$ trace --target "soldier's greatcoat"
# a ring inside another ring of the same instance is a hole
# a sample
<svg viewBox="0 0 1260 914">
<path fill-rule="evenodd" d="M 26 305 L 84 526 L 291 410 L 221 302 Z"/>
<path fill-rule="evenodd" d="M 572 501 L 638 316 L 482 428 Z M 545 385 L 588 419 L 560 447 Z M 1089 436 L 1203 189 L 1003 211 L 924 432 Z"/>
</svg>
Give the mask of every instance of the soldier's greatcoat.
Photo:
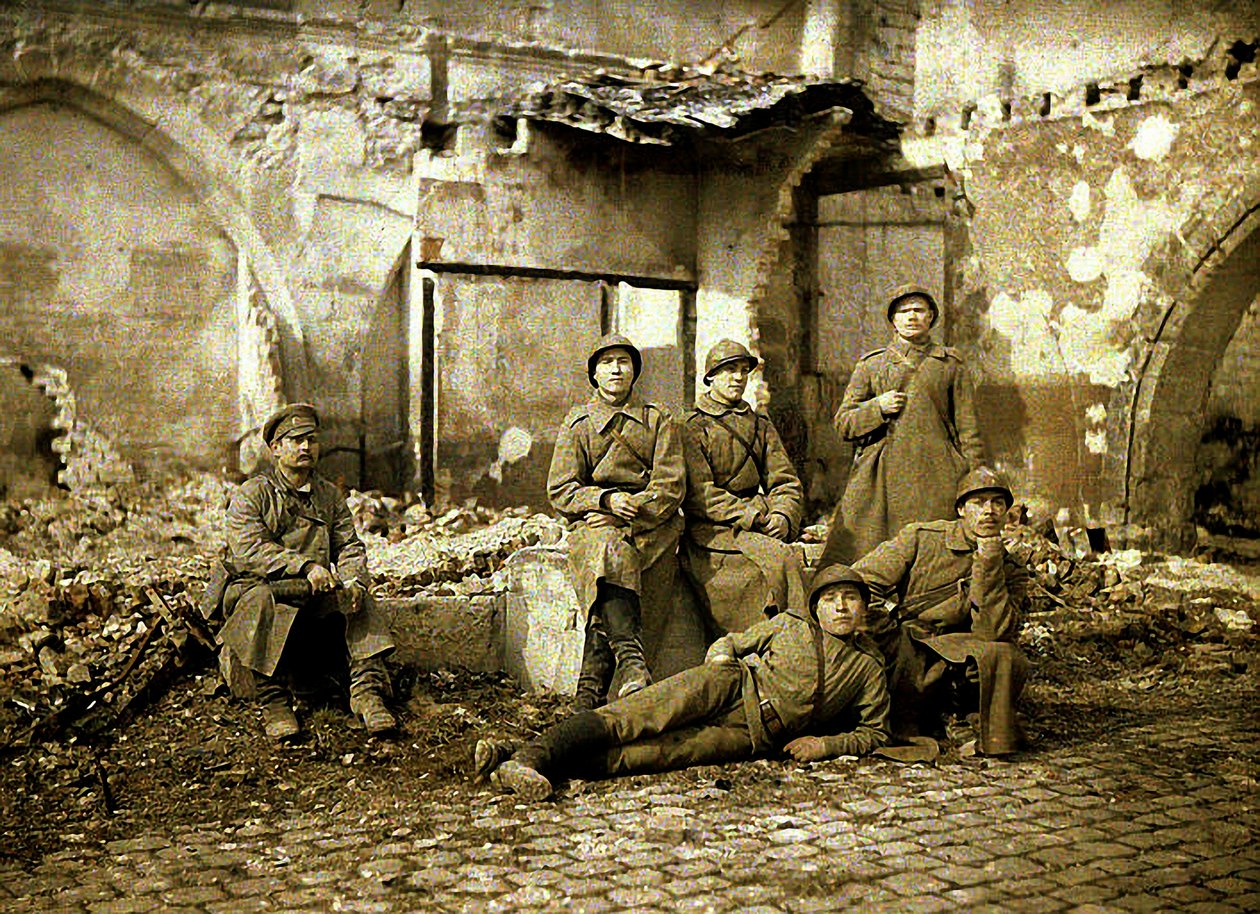
<svg viewBox="0 0 1260 914">
<path fill-rule="evenodd" d="M 893 700 L 894 734 L 911 736 L 932 686 L 941 679 L 947 664 L 976 663 L 979 673 L 981 734 L 979 744 L 984 753 L 999 754 L 1015 750 L 1018 738 L 1014 707 L 1028 672 L 1028 662 L 1015 643 L 1026 600 L 1028 570 L 1001 549 L 992 554 L 982 554 L 960 520 L 912 524 L 853 565 L 891 609 L 887 614 L 870 610 L 871 630 L 885 655 Z"/>
<path fill-rule="evenodd" d="M 683 566 L 719 633 L 742 630 L 777 610 L 805 610 L 805 589 L 800 561 L 789 545 L 760 531 L 773 514 L 787 522 L 790 540 L 799 530 L 803 505 L 802 485 L 770 419 L 741 400 L 735 407 L 725 406 L 707 392 L 700 396 L 682 427 L 687 471 L 687 495 L 683 505 L 687 525 L 680 552 Z"/>
<path fill-rule="evenodd" d="M 736 660 L 701 664 L 597 710 L 613 735 L 614 746 L 599 763 L 601 774 L 628 774 L 739 760 L 778 749 L 800 735 L 822 736 L 828 756 L 865 754 L 887 743 L 889 702 L 882 661 L 875 645 L 860 634 L 841 638 L 823 631 L 813 618 L 785 612 L 721 639 Z"/>
<path fill-rule="evenodd" d="M 680 633 L 671 632 L 671 626 L 690 620 L 677 618 L 675 584 L 677 542 L 684 522 L 679 510 L 685 491 L 685 468 L 677 423 L 665 410 L 632 394 L 624 404 L 615 407 L 595 394 L 590 401 L 571 410 L 559 430 L 548 477 L 547 492 L 554 510 L 569 523 L 569 561 L 580 608 L 588 615 L 598 595 L 600 580 L 640 593 L 644 645 L 654 676 L 666 675 L 703 656 L 703 635 L 692 631 L 694 620 Z M 616 491 L 639 496 L 641 511 L 633 523 L 620 520 L 608 510 L 607 498 Z M 609 520 L 613 526 L 595 527 L 586 522 L 598 514 Z"/>
<path fill-rule="evenodd" d="M 219 636 L 240 662 L 266 676 L 273 675 L 302 605 L 293 600 L 277 604 L 267 584 L 284 578 L 301 578 L 308 563 L 334 566 L 342 580 L 357 579 L 365 588 L 370 584 L 365 551 L 344 498 L 334 484 L 316 474 L 303 492 L 293 488 L 274 469 L 247 480 L 233 496 L 227 514 L 224 564 L 230 576 L 224 599 L 225 622 Z M 394 646 L 387 622 L 366 592 L 361 609 L 346 620 L 347 650 L 352 661 L 388 653 Z M 306 602 L 320 613 L 336 610 L 336 597 L 320 595 Z"/>
<path fill-rule="evenodd" d="M 972 388 L 965 366 L 955 350 L 932 343 L 918 347 L 898 336 L 888 347 L 864 355 L 856 364 L 834 421 L 842 437 L 855 445 L 855 458 L 843 496 L 831 526 L 821 565 L 837 562 L 849 564 L 893 536 L 908 523 L 955 518 L 954 491 L 963 474 L 983 462 L 984 452 L 975 413 Z M 906 404 L 899 414 L 885 418 L 875 398 L 894 389 L 908 394 Z"/>
</svg>

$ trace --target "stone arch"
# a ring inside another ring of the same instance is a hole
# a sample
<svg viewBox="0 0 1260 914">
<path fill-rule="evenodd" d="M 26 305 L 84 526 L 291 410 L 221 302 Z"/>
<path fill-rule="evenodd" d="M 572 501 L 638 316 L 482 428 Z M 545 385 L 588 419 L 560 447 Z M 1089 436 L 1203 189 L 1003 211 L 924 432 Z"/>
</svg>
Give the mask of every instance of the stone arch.
<svg viewBox="0 0 1260 914">
<path fill-rule="evenodd" d="M 40 103 L 60 103 L 76 109 L 134 141 L 166 164 L 185 183 L 241 255 L 248 276 L 262 292 L 266 307 L 274 316 L 283 344 L 285 382 L 291 394 L 299 398 L 307 393 L 308 369 L 302 324 L 282 267 L 253 224 L 248 210 L 199 158 L 188 151 L 188 143 L 182 143 L 128 106 L 67 79 L 38 77 L 19 84 L 0 85 L 0 113 Z"/>
<path fill-rule="evenodd" d="M 1124 521 L 1155 545 L 1183 551 L 1195 545 L 1194 496 L 1197 485 L 1196 458 L 1203 431 L 1210 384 L 1221 357 L 1260 287 L 1260 176 L 1253 176 L 1186 234 L 1185 243 L 1172 255 L 1167 273 L 1175 279 L 1171 301 L 1159 318 L 1138 371 L 1132 395 L 1124 472 Z"/>
</svg>

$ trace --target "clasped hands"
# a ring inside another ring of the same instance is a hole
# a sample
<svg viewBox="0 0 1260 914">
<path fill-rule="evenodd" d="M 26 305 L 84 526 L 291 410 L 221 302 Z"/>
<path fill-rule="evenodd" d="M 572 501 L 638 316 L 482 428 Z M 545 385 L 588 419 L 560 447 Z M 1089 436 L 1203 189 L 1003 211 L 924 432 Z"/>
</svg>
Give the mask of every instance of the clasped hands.
<svg viewBox="0 0 1260 914">
<path fill-rule="evenodd" d="M 310 584 L 313 593 L 328 593 L 343 588 L 347 590 L 350 598 L 345 611 L 348 616 L 356 613 L 362 608 L 364 587 L 357 579 L 342 580 L 338 575 L 335 570 L 312 562 L 306 572 L 305 577 Z"/>
<path fill-rule="evenodd" d="M 655 493 L 630 493 L 615 491 L 608 494 L 605 500 L 607 513 L 593 512 L 587 514 L 585 521 L 590 527 L 605 527 L 618 526 L 617 521 L 630 523 L 638 519 L 645 504 L 655 497 Z"/>
</svg>

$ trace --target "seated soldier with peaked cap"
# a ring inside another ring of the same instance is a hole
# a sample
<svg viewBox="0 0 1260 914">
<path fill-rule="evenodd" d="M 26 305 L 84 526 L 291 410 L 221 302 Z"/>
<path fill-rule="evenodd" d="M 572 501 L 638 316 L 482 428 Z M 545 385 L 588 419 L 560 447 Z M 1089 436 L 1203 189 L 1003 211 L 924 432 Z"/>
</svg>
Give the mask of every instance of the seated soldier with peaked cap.
<svg viewBox="0 0 1260 914">
<path fill-rule="evenodd" d="M 879 546 L 854 565 L 891 609 L 887 612 L 871 612 L 871 630 L 886 658 L 893 705 L 893 737 L 917 736 L 921 727 L 939 727 L 945 691 L 952 684 L 966 691 L 968 682 L 978 686 L 979 735 L 977 750 L 986 755 L 1008 754 L 1020 748 L 1015 706 L 1030 666 L 1015 642 L 1026 600 L 1027 570 L 1006 553 L 1001 534 L 1014 497 L 1002 476 L 986 466 L 967 473 L 957 488 L 955 504 L 957 520 L 909 524 L 891 540 Z"/>
<path fill-rule="evenodd" d="M 689 766 L 743 760 L 782 749 L 798 761 L 813 761 L 844 755 L 863 755 L 887 743 L 888 692 L 878 647 L 860 632 L 869 591 L 859 573 L 838 564 L 822 571 L 813 584 L 806 613 L 786 612 L 714 641 L 704 664 L 688 669 L 596 710 L 574 714 L 518 750 L 486 740 L 476 744 L 475 775 L 535 801 L 551 796 L 555 779 L 567 776 L 596 777 L 669 770 Z"/>
<path fill-rule="evenodd" d="M 758 367 L 760 361 L 738 342 L 721 340 L 706 357 L 704 380 L 709 389 L 699 397 L 683 425 L 684 454 L 687 462 L 688 488 L 683 507 L 686 527 L 680 551 L 681 563 L 718 633 L 741 630 L 762 619 L 789 608 L 801 609 L 805 596 L 804 576 L 800 561 L 788 543 L 798 532 L 803 508 L 803 487 L 769 417 L 743 400 L 750 373 Z"/>
<path fill-rule="evenodd" d="M 619 696 L 644 688 L 652 681 L 642 645 L 641 584 L 662 562 L 676 562 L 676 545 L 683 521 L 678 511 L 685 489 L 685 469 L 676 424 L 666 411 L 637 397 L 632 388 L 643 370 L 640 351 L 624 336 L 613 333 L 601 339 L 589 355 L 586 374 L 595 391 L 592 399 L 570 411 L 558 432 L 546 488 L 554 510 L 569 523 L 569 561 L 579 605 L 586 617 L 586 640 L 573 709 L 585 711 L 602 703 L 615 673 L 621 676 Z"/>
<path fill-rule="evenodd" d="M 287 673 L 312 661 L 287 649 L 295 632 L 313 625 L 333 624 L 342 640 L 349 668 L 351 709 L 373 735 L 393 729 L 396 722 L 382 700 L 390 685 L 383 659 L 395 648 L 387 622 L 370 595 L 366 553 L 343 495 L 335 485 L 315 472 L 320 453 L 319 416 L 313 406 L 295 403 L 278 410 L 264 424 L 261 435 L 272 453 L 274 466 L 244 482 L 228 504 L 224 564 L 230 577 L 222 600 L 226 621 L 219 636 L 236 661 L 252 672 L 267 735 L 275 739 L 289 739 L 300 732 L 286 681 Z"/>
</svg>

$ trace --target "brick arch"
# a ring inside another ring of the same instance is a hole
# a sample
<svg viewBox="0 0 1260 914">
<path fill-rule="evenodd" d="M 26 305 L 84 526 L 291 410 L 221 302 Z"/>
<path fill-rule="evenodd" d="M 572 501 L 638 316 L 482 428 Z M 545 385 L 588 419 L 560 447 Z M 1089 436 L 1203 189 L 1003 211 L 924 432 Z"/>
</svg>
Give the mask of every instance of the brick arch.
<svg viewBox="0 0 1260 914">
<path fill-rule="evenodd" d="M 157 157 L 178 175 L 245 259 L 252 279 L 265 298 L 265 307 L 274 317 L 283 342 L 286 387 L 296 396 L 304 395 L 308 375 L 304 337 L 300 319 L 280 263 L 257 231 L 246 208 L 201 159 L 188 151 L 189 143 L 182 142 L 139 114 L 130 107 L 97 92 L 61 78 L 37 78 L 22 84 L 0 86 L 0 113 L 41 103 L 60 103 L 74 108 L 136 142 Z"/>
<path fill-rule="evenodd" d="M 1124 471 L 1124 519 L 1160 547 L 1185 550 L 1195 545 L 1194 496 L 1198 481 L 1196 463 L 1212 378 L 1222 355 L 1260 289 L 1260 176 L 1253 176 L 1197 222 L 1168 262 L 1167 274 L 1172 278 L 1171 301 L 1152 330 L 1133 393 Z"/>
</svg>

